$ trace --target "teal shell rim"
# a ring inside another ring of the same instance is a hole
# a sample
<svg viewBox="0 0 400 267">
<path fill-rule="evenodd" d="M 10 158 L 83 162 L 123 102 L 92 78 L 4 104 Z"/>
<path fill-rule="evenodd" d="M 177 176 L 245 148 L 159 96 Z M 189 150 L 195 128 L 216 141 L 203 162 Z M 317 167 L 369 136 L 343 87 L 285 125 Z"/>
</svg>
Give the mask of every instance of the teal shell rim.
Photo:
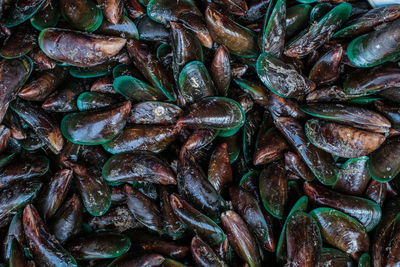
<svg viewBox="0 0 400 267">
<path fill-rule="evenodd" d="M 87 73 L 85 75 L 85 72 L 78 72 L 83 68 L 74 66 L 69 69 L 69 74 L 74 77 L 77 78 L 92 78 L 101 77 L 106 75 L 110 73 L 110 71 L 106 70 L 97 72 Z"/>
</svg>

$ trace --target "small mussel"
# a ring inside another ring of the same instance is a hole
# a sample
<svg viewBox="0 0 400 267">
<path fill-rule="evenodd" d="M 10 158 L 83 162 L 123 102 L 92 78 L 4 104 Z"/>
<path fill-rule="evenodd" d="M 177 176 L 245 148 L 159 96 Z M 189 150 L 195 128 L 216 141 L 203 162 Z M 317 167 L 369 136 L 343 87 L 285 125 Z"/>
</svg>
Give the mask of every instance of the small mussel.
<svg viewBox="0 0 400 267">
<path fill-rule="evenodd" d="M 47 28 L 40 33 L 39 38 L 39 44 L 44 53 L 51 58 L 64 63 L 80 67 L 94 66 L 105 62 L 114 56 L 117 55 L 124 46 L 126 42 L 124 38 L 97 35 L 81 32 L 63 29 L 51 28 Z M 73 42 L 76 45 L 69 45 Z"/>
</svg>

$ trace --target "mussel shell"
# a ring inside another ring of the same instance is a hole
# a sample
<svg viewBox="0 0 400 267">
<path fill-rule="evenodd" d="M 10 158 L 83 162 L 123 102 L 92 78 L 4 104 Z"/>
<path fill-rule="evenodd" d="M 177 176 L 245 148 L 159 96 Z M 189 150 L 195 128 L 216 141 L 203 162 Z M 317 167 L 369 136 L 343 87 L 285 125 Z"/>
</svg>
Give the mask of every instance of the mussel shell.
<svg viewBox="0 0 400 267">
<path fill-rule="evenodd" d="M 288 251 L 287 260 L 292 266 L 307 266 L 312 267 L 316 265 L 319 260 L 322 247 L 322 240 L 319 228 L 316 222 L 309 214 L 297 210 L 288 217 L 286 229 L 287 253 Z"/>
<path fill-rule="evenodd" d="M 23 85 L 29 77 L 33 69 L 33 64 L 32 60 L 28 57 L 24 56 L 24 57 L 8 60 L 4 60 L 0 61 L 0 121 L 3 121 L 4 116 L 11 101 L 16 95 L 18 91 Z"/>
<path fill-rule="evenodd" d="M 305 117 L 304 111 L 300 110 L 300 108 L 298 102 L 293 99 L 284 98 L 272 92 L 269 92 L 268 103 L 268 109 L 270 113 L 274 119 L 281 116 L 286 117 L 292 117 L 296 119 L 300 119 L 304 117 Z"/>
<path fill-rule="evenodd" d="M 320 57 L 311 70 L 309 75 L 309 79 L 313 81 L 318 85 L 327 84 L 334 82 L 338 77 L 340 73 L 340 65 L 343 53 L 343 47 L 340 45 L 335 46 Z"/>
<path fill-rule="evenodd" d="M 68 169 L 63 169 L 54 174 L 54 175 L 50 181 L 48 187 L 41 197 L 40 205 L 40 209 L 42 213 L 45 220 L 52 218 L 65 199 L 68 192 L 69 186 L 72 180 L 72 176 L 73 172 Z"/>
<path fill-rule="evenodd" d="M 257 73 L 260 79 L 267 87 L 270 90 L 274 93 L 282 97 L 291 98 L 295 98 L 309 93 L 315 88 L 315 84 L 306 77 L 297 72 L 291 65 L 287 64 L 271 54 L 267 53 L 262 53 L 257 60 L 257 66 L 256 64 Z"/>
<path fill-rule="evenodd" d="M 378 111 L 385 115 L 390 121 L 392 124 L 392 128 L 396 130 L 400 130 L 400 108 L 396 106 L 388 105 L 380 101 L 376 101 L 374 102 L 376 109 L 377 107 Z"/>
<path fill-rule="evenodd" d="M 34 155 L 27 158 L 22 158 L 18 160 L 15 160 L 13 164 L 10 164 L 0 169 L 0 188 L 4 187 L 16 181 L 20 181 L 25 179 L 28 180 L 37 177 L 43 176 L 49 169 L 49 159 L 43 155 L 39 155 L 35 156 Z"/>
<path fill-rule="evenodd" d="M 45 146 L 46 145 L 34 132 L 30 131 L 28 132 L 28 136 L 24 139 L 18 141 L 18 142 L 24 150 L 30 151 L 34 151 L 39 149 Z"/>
<path fill-rule="evenodd" d="M 367 199 L 343 194 L 327 189 L 322 186 L 305 182 L 303 188 L 304 186 L 304 191 L 312 203 L 319 205 L 326 206 L 336 209 L 345 213 L 355 218 L 364 226 L 366 231 L 368 232 L 375 228 L 381 219 L 382 213 L 380 207 L 375 203 Z"/>
<path fill-rule="evenodd" d="M 114 79 L 115 79 L 121 76 L 130 76 L 136 78 L 140 80 L 145 80 L 145 79 L 141 73 L 139 71 L 134 65 L 127 63 L 129 64 L 120 64 L 114 67 L 112 71 L 112 75 Z M 112 80 L 111 83 L 113 82 Z"/>
<path fill-rule="evenodd" d="M 285 30 L 286 22 L 285 24 L 286 16 L 286 0 L 272 0 L 269 4 L 267 12 L 265 16 L 264 22 L 263 33 L 261 37 L 261 51 L 269 53 L 279 58 L 283 52 L 285 40 Z"/>
<path fill-rule="evenodd" d="M 246 13 L 242 15 L 238 16 L 235 17 L 235 20 L 242 24 L 250 24 L 255 22 L 258 20 L 262 19 L 267 11 L 269 2 L 264 0 L 263 1 L 259 1 L 253 2 L 251 1 L 247 3 L 248 9 Z"/>
<path fill-rule="evenodd" d="M 92 92 L 107 93 L 114 94 L 118 93 L 114 90 L 113 83 L 113 78 L 108 76 L 107 76 L 96 79 L 96 80 L 90 87 L 90 91 Z M 116 68 L 119 66 L 115 67 Z"/>
<path fill-rule="evenodd" d="M 241 215 L 248 225 L 250 230 L 258 240 L 258 241 L 262 243 L 263 247 L 271 251 L 275 251 L 274 235 L 273 237 L 272 225 L 268 225 L 260 208 L 256 200 L 252 195 L 252 194 L 238 187 L 231 187 L 229 191 L 233 206 L 236 211 Z"/>
<path fill-rule="evenodd" d="M 87 221 L 90 227 L 95 230 L 109 230 L 113 231 L 122 232 L 129 229 L 144 228 L 144 227 L 140 222 L 136 220 L 126 205 L 121 205 L 117 206 L 114 206 L 109 209 L 105 215 L 99 216 L 93 216 Z M 112 196 L 112 204 L 116 203 Z M 123 198 L 126 198 L 125 194 Z"/>
<path fill-rule="evenodd" d="M 178 119 L 178 117 L 182 115 L 183 111 L 181 108 L 173 104 L 165 102 L 149 101 L 136 104 L 132 106 L 130 114 L 128 118 L 128 123 L 140 124 L 144 124 L 167 125 L 174 124 Z"/>
<path fill-rule="evenodd" d="M 179 14 L 178 19 L 185 27 L 194 32 L 202 45 L 203 46 L 207 48 L 212 48 L 213 44 L 213 40 L 209 32 L 209 30 L 204 22 L 202 17 L 198 15 L 193 12 L 183 12 Z"/>
<path fill-rule="evenodd" d="M 288 220 L 292 214 L 298 211 L 306 211 L 308 203 L 308 199 L 307 196 L 302 196 L 302 197 L 298 199 L 289 212 L 287 217 L 286 218 L 282 228 L 277 246 L 276 253 L 276 258 L 278 262 L 285 262 L 285 261 L 287 257 L 287 245 L 286 232 L 286 228 Z"/>
<path fill-rule="evenodd" d="M 199 266 L 206 267 L 210 266 L 217 267 L 223 267 L 227 266 L 223 260 L 219 258 L 219 257 L 213 250 L 209 245 L 199 238 L 200 237 L 194 236 L 191 242 L 191 249 L 193 257 L 196 262 Z"/>
<path fill-rule="evenodd" d="M 370 267 L 371 265 L 371 258 L 369 254 L 367 253 L 363 253 L 365 254 L 362 254 L 359 260 L 358 265 L 360 267 Z"/>
<path fill-rule="evenodd" d="M 181 151 L 185 150 L 184 152 L 193 150 L 197 150 L 202 149 L 206 147 L 211 144 L 211 143 L 217 136 L 219 132 L 218 130 L 208 129 L 200 129 L 202 128 L 195 130 L 187 139 L 181 150 Z M 228 147 L 229 149 L 229 144 Z M 229 155 L 229 150 L 228 153 Z"/>
<path fill-rule="evenodd" d="M 64 144 L 64 140 L 60 130 L 51 117 L 45 112 L 41 109 L 34 106 L 29 102 L 25 101 L 17 101 L 12 103 L 11 107 L 32 129 L 38 136 L 39 138 L 43 140 L 50 149 L 56 154 L 60 153 L 61 150 Z"/>
<path fill-rule="evenodd" d="M 68 23 L 78 30 L 91 32 L 96 30 L 101 24 L 103 19 L 103 14 L 101 10 L 93 1 L 85 0 L 60 0 L 60 9 L 63 16 Z"/>
<path fill-rule="evenodd" d="M 174 87 L 170 80 L 161 63 L 151 51 L 147 44 L 137 40 L 131 39 L 127 44 L 127 49 L 129 54 L 133 60 L 137 68 L 152 84 L 152 85 L 160 90 L 164 93 L 166 97 L 172 101 L 176 101 L 176 94 L 174 90 Z"/>
<path fill-rule="evenodd" d="M 389 5 L 371 9 L 367 12 L 347 22 L 345 26 L 340 30 L 334 34 L 333 38 L 343 38 L 354 37 L 367 32 L 371 31 L 372 29 L 380 24 L 387 22 L 392 21 L 400 17 L 400 5 L 393 4 L 395 5 Z"/>
<path fill-rule="evenodd" d="M 34 256 L 36 263 L 41 265 L 48 266 L 77 266 L 75 259 L 70 255 L 68 251 L 64 249 L 54 237 L 47 231 L 45 226 L 37 211 L 32 205 L 28 205 L 24 210 L 23 215 L 23 224 L 26 237 L 29 246 Z"/>
<path fill-rule="evenodd" d="M 200 99 L 206 97 L 215 96 L 216 90 L 214 84 L 211 77 L 203 63 L 199 61 L 192 61 L 184 66 L 180 72 L 179 79 L 179 86 L 181 93 L 183 97 L 188 103 L 192 103 L 196 102 Z"/>
<path fill-rule="evenodd" d="M 121 153 L 125 152 L 129 152 L 137 150 L 149 151 L 153 152 L 158 153 L 166 149 L 170 143 L 174 141 L 178 132 L 176 126 L 135 125 L 135 126 L 126 127 L 120 134 L 107 143 L 103 144 L 103 147 L 109 152 L 113 154 Z"/>
<path fill-rule="evenodd" d="M 170 34 L 167 28 L 162 24 L 158 23 L 150 18 L 146 15 L 142 15 L 136 22 L 137 28 L 139 32 L 140 39 L 150 41 L 159 41 L 165 43 L 167 43 L 169 39 Z"/>
<path fill-rule="evenodd" d="M 131 239 L 132 243 L 136 243 L 142 247 L 146 252 L 153 253 L 159 253 L 167 257 L 172 258 L 178 260 L 183 260 L 189 255 L 190 251 L 190 247 L 186 244 L 180 244 L 180 243 L 161 238 L 161 240 L 158 235 L 150 234 L 146 233 L 140 230 L 134 230 L 127 233 Z"/>
<path fill-rule="evenodd" d="M 338 178 L 334 185 L 333 184 L 333 189 L 352 195 L 361 195 L 366 188 L 371 178 L 368 171 L 367 167 L 368 157 L 364 156 L 363 157 L 351 159 L 347 160 L 341 167 Z"/>
<path fill-rule="evenodd" d="M 90 67 L 76 67 L 74 66 L 70 67 L 69 71 L 70 75 L 76 78 L 92 78 L 104 76 L 110 74 L 117 62 L 113 61 L 109 61 Z"/>
<path fill-rule="evenodd" d="M 222 229 L 211 219 L 192 207 L 189 203 L 184 200 L 176 194 L 170 194 L 170 201 L 174 212 L 181 221 L 187 225 L 189 230 L 199 236 L 208 243 L 212 246 L 220 245 L 225 239 L 225 235 Z"/>
<path fill-rule="evenodd" d="M 0 125 L 0 154 L 7 149 L 8 145 L 11 135 L 11 130 L 3 125 Z"/>
<path fill-rule="evenodd" d="M 385 27 L 377 31 L 367 34 L 361 36 L 355 39 L 348 45 L 347 52 L 348 57 L 352 64 L 358 67 L 370 67 L 378 65 L 388 61 L 394 58 L 400 54 L 400 45 L 398 41 L 397 41 L 400 35 L 400 19 L 397 19 Z"/>
<path fill-rule="evenodd" d="M 17 239 L 12 239 L 11 242 L 10 252 L 9 265 L 11 267 L 24 266 L 28 266 L 28 263 L 26 258 L 25 257 L 23 248 Z"/>
<path fill-rule="evenodd" d="M 351 12 L 352 6 L 348 3 L 341 3 L 330 11 L 321 19 L 316 23 L 312 24 L 309 29 L 304 31 L 297 36 L 286 46 L 284 54 L 290 57 L 304 56 L 310 53 L 314 50 L 318 48 L 331 38 L 335 32 L 349 17 Z"/>
<path fill-rule="evenodd" d="M 42 101 L 52 92 L 64 81 L 67 76 L 67 72 L 66 69 L 60 68 L 53 68 L 55 69 L 47 70 L 42 72 L 34 79 L 23 87 L 18 94 L 20 98 L 31 101 Z"/>
<path fill-rule="evenodd" d="M 317 265 L 317 267 L 350 267 L 354 266 L 352 260 L 346 253 L 342 252 L 339 250 L 331 248 L 323 248 L 321 254 L 320 260 Z"/>
<path fill-rule="evenodd" d="M 162 188 L 160 195 L 161 195 L 161 199 L 162 203 L 161 205 L 163 221 L 163 228 L 166 234 L 173 239 L 180 239 L 187 229 L 186 225 L 180 221 L 173 211 L 173 209 L 171 205 L 170 198 L 169 199 L 170 194 L 166 188 Z M 178 249 L 172 248 L 172 252 L 170 256 L 177 259 L 180 259 L 185 257 L 188 250 L 184 245 L 182 249 Z M 159 240 L 155 240 L 154 244 L 159 244 Z M 164 244 L 160 244 L 160 248 L 161 247 L 164 247 Z"/>
<path fill-rule="evenodd" d="M 35 69 L 40 70 L 46 70 L 55 68 L 57 66 L 57 62 L 54 60 L 48 57 L 39 47 L 35 47 L 29 54 L 29 55 L 34 63 L 35 65 Z"/>
<path fill-rule="evenodd" d="M 107 142 L 116 136 L 124 127 L 129 114 L 131 105 L 129 101 L 127 101 L 115 107 L 109 107 L 105 109 L 97 111 L 88 111 L 69 114 L 62 119 L 61 124 L 61 130 L 66 138 L 70 141 L 74 143 L 88 145 L 102 144 Z"/>
<path fill-rule="evenodd" d="M 53 234 L 61 244 L 65 242 L 73 236 L 78 234 L 81 229 L 83 221 L 83 214 L 84 208 L 82 202 L 79 197 L 75 193 L 68 199 L 64 203 L 57 212 L 54 217 L 51 221 L 50 228 Z"/>
<path fill-rule="evenodd" d="M 295 34 L 306 27 L 308 24 L 309 15 L 311 10 L 311 6 L 308 4 L 301 4 L 293 6 L 292 6 L 287 9 L 286 13 L 286 19 L 285 26 L 286 24 L 285 35 L 285 39 L 287 39 L 291 38 Z"/>
<path fill-rule="evenodd" d="M 205 18 L 207 26 L 214 41 L 220 44 L 224 45 L 233 53 L 243 57 L 255 57 L 257 54 L 257 44 L 256 35 L 250 30 L 238 24 L 227 17 L 215 9 L 211 7 L 207 7 L 205 14 Z"/>
<path fill-rule="evenodd" d="M 399 216 L 395 216 L 397 217 L 394 222 L 392 227 L 390 236 L 389 237 L 386 242 L 385 252 L 386 252 L 384 256 L 385 258 L 385 266 L 395 266 L 399 261 L 399 254 L 396 248 L 400 238 L 399 236 L 400 234 L 400 221 L 398 217 Z"/>
<path fill-rule="evenodd" d="M 285 169 L 299 176 L 305 180 L 310 181 L 314 180 L 314 176 L 313 174 L 306 164 L 301 159 L 296 153 L 292 152 L 286 152 L 284 158 L 285 156 Z"/>
<path fill-rule="evenodd" d="M 48 112 L 69 112 L 78 110 L 77 106 L 76 101 L 79 95 L 83 92 L 84 88 L 82 88 L 84 85 L 76 80 L 70 80 L 63 86 L 49 95 L 42 104 L 41 108 Z"/>
<path fill-rule="evenodd" d="M 150 18 L 160 23 L 166 24 L 171 21 L 177 21 L 180 14 L 185 13 L 189 13 L 197 15 L 201 17 L 201 13 L 193 2 L 189 0 L 180 1 L 176 0 L 151 0 L 148 4 L 147 9 L 147 13 Z"/>
<path fill-rule="evenodd" d="M 20 57 L 28 53 L 33 49 L 35 45 L 37 40 L 37 36 L 36 32 L 31 30 L 28 25 L 24 24 L 14 29 L 10 36 L 4 41 L 2 46 L 0 50 L 0 56 L 7 59 L 16 58 Z"/>
<path fill-rule="evenodd" d="M 134 216 L 136 220 L 137 220 L 142 224 L 153 231 L 157 232 L 161 234 L 163 231 L 161 213 L 159 207 L 148 197 L 131 186 L 125 185 L 125 190 L 127 197 L 127 205 L 129 209 Z"/>
<path fill-rule="evenodd" d="M 210 69 L 210 73 L 213 79 L 216 88 L 219 96 L 226 96 L 228 91 L 231 80 L 232 73 L 230 59 L 229 51 L 224 45 L 220 45 L 216 51 L 211 64 Z"/>
<path fill-rule="evenodd" d="M 14 212 L 21 208 L 26 203 L 30 201 L 39 191 L 42 185 L 41 183 L 32 181 L 23 181 L 14 183 L 12 187 L 2 188 L 0 195 L 0 227 L 6 226 L 11 221 L 12 217 L 12 212 Z"/>
<path fill-rule="evenodd" d="M 142 266 L 151 267 L 155 267 L 164 265 L 164 264 L 167 259 L 165 259 L 162 255 L 158 254 L 146 254 L 142 256 L 136 257 L 131 256 L 128 254 L 124 254 L 113 261 L 107 266 L 110 267 L 119 267 L 123 266 L 136 267 L 144 267 Z"/>
<path fill-rule="evenodd" d="M 18 25 L 22 23 L 30 18 L 45 4 L 46 0 L 40 0 L 26 1 L 18 0 L 12 2 L 12 7 L 4 14 L 4 18 L 3 21 L 5 26 L 8 27 L 13 27 Z"/>
<path fill-rule="evenodd" d="M 176 178 L 178 190 L 180 194 L 197 208 L 202 211 L 208 216 L 212 219 L 218 222 L 220 214 L 224 209 L 224 201 L 217 191 L 208 179 L 198 164 L 188 159 L 184 159 L 179 169 L 178 174 Z"/>
<path fill-rule="evenodd" d="M 367 155 L 376 150 L 385 140 L 385 136 L 381 134 L 358 129 L 336 123 L 313 119 L 306 121 L 305 128 L 305 133 L 312 144 L 332 154 L 333 155 L 348 158 L 355 158 Z"/>
<path fill-rule="evenodd" d="M 239 186 L 248 192 L 252 193 L 252 195 L 256 198 L 258 203 L 261 203 L 261 198 L 259 194 L 259 190 L 258 186 L 259 180 L 259 171 L 255 170 L 253 170 L 248 172 L 243 175 L 239 182 Z"/>
<path fill-rule="evenodd" d="M 268 92 L 264 85 L 260 83 L 253 81 L 243 79 L 239 78 L 235 78 L 237 79 L 234 79 L 235 83 L 246 93 L 250 94 L 254 101 L 260 104 L 267 106 L 268 104 Z"/>
<path fill-rule="evenodd" d="M 162 91 L 157 88 L 153 87 L 142 81 L 136 78 L 129 76 L 120 76 L 115 78 L 113 83 L 114 87 L 117 92 L 131 100 L 136 101 L 145 101 L 164 100 L 165 96 Z"/>
<path fill-rule="evenodd" d="M 124 1 L 122 0 L 97 0 L 97 2 L 102 9 L 104 14 L 104 15 L 109 22 L 113 24 L 116 24 L 121 21 L 124 5 Z"/>
<path fill-rule="evenodd" d="M 75 180 L 76 184 L 81 196 L 84 205 L 86 209 L 91 215 L 95 216 L 99 216 L 105 214 L 109 208 L 111 204 L 111 197 L 109 188 L 101 175 L 97 170 L 87 169 L 85 166 L 77 164 L 73 166 Z"/>
<path fill-rule="evenodd" d="M 316 103 L 318 104 L 310 104 L 306 106 L 301 107 L 301 110 L 310 115 L 319 118 L 332 121 L 365 130 L 380 133 L 387 133 L 391 126 L 390 122 L 385 117 L 378 113 L 368 109 L 355 106 L 340 104 Z"/>
<path fill-rule="evenodd" d="M 212 154 L 210 160 L 208 171 L 208 178 L 211 183 L 217 191 L 221 194 L 225 189 L 227 187 L 231 184 L 233 179 L 232 174 L 232 170 L 228 151 L 227 147 L 228 147 L 226 143 L 220 143 L 216 148 Z"/>
<path fill-rule="evenodd" d="M 248 7 L 246 1 L 244 0 L 217 0 L 219 1 L 215 1 L 230 13 L 237 15 L 244 15 L 248 11 Z"/>
<path fill-rule="evenodd" d="M 365 196 L 370 199 L 377 203 L 381 208 L 383 205 L 388 195 L 388 190 L 390 194 L 390 185 L 388 182 L 382 183 L 375 180 L 372 180 L 369 185 L 367 189 L 365 191 Z"/>
<path fill-rule="evenodd" d="M 171 43 L 173 54 L 172 63 L 173 73 L 176 81 L 178 80 L 178 76 L 184 66 L 188 64 L 189 62 L 198 61 L 202 62 L 204 60 L 203 56 L 203 52 L 201 44 L 197 37 L 188 30 L 184 28 L 181 24 L 174 22 L 170 22 L 171 31 L 170 36 Z"/>
<path fill-rule="evenodd" d="M 246 121 L 243 127 L 242 133 L 243 133 L 242 143 L 243 149 L 243 155 L 246 162 L 252 162 L 255 148 L 254 144 L 254 140 L 256 140 L 257 135 L 257 131 L 261 122 L 262 122 L 264 110 L 258 108 L 254 108 L 248 112 L 247 115 Z"/>
<path fill-rule="evenodd" d="M 348 74 L 345 78 L 343 83 L 343 87 L 344 91 L 352 97 L 352 95 L 356 96 L 360 96 L 372 94 L 385 89 L 393 87 L 399 87 L 400 81 L 400 71 L 398 68 L 389 66 L 380 66 L 368 70 L 362 69 L 357 70 Z"/>
<path fill-rule="evenodd" d="M 311 211 L 310 214 L 317 222 L 324 241 L 333 246 L 347 253 L 357 260 L 364 252 L 368 251 L 370 243 L 369 238 L 363 226 L 358 221 L 347 215 L 334 209 L 328 208 L 318 208 Z"/>
<path fill-rule="evenodd" d="M 128 181 L 145 181 L 162 184 L 176 184 L 175 175 L 167 164 L 159 158 L 154 153 L 146 151 L 134 151 L 134 152 L 118 154 L 110 158 L 104 165 L 102 173 L 104 178 L 110 183 L 118 183 Z"/>
<path fill-rule="evenodd" d="M 327 14 L 334 6 L 332 3 L 317 3 L 312 9 L 310 15 L 310 23 L 315 23 L 317 22 Z"/>
<path fill-rule="evenodd" d="M 241 147 L 239 142 L 240 132 L 237 132 L 236 134 L 226 137 L 220 137 L 223 142 L 227 143 L 228 147 L 228 151 L 230 162 L 231 164 L 235 162 L 238 158 L 241 150 Z M 209 132 L 207 143 L 212 141 L 211 137 L 212 138 L 217 136 L 215 135 L 218 135 L 220 131 L 219 130 L 207 129 L 209 131 L 211 130 L 213 132 Z"/>
<path fill-rule="evenodd" d="M 269 163 L 277 160 L 283 157 L 283 152 L 290 147 L 282 136 L 278 129 L 274 127 L 267 129 L 266 130 L 263 126 L 260 130 L 257 137 L 253 159 L 253 165 L 261 165 Z M 266 124 L 261 124 L 264 126 Z"/>
<path fill-rule="evenodd" d="M 67 247 L 73 256 L 78 260 L 95 260 L 107 258 L 115 258 L 125 253 L 129 250 L 131 243 L 129 238 L 121 234 L 113 233 L 99 233 L 91 235 L 81 237 L 71 240 L 67 245 Z"/>
<path fill-rule="evenodd" d="M 80 111 L 84 111 L 95 110 L 105 108 L 113 105 L 118 103 L 120 99 L 114 95 L 110 94 L 106 94 L 94 92 L 85 92 L 81 94 L 80 94 L 78 98 L 77 99 L 77 106 L 79 110 Z"/>
<path fill-rule="evenodd" d="M 258 246 L 248 228 L 246 224 L 243 220 L 238 214 L 231 210 L 224 212 L 221 216 L 222 225 L 228 236 L 229 241 L 235 251 L 239 256 L 241 258 L 251 266 L 256 267 L 261 267 L 261 260 Z"/>
<path fill-rule="evenodd" d="M 122 14 L 122 17 L 114 24 L 109 22 L 105 20 L 104 19 L 102 23 L 96 31 L 96 33 L 113 36 L 115 36 L 128 39 L 139 39 L 139 32 L 135 23 L 126 16 Z"/>
<path fill-rule="evenodd" d="M 53 27 L 55 27 L 57 24 L 61 15 L 59 9 L 59 1 L 53 0 L 49 0 L 51 1 L 45 1 L 47 2 L 31 19 L 31 23 L 33 27 L 40 31 L 46 28 Z"/>
<path fill-rule="evenodd" d="M 400 200 L 397 196 L 397 198 L 392 198 L 392 201 L 387 202 L 383 209 L 383 214 L 382 219 L 380 223 L 377 227 L 374 233 L 373 238 L 371 253 L 373 266 L 385 266 L 387 241 L 393 233 L 393 226 L 395 222 L 399 220 L 400 216 L 398 214 L 400 211 Z"/>
<path fill-rule="evenodd" d="M 229 130 L 238 129 L 244 124 L 245 120 L 245 114 L 241 106 L 235 101 L 231 99 L 222 97 L 207 97 L 197 102 L 191 106 L 188 113 L 179 119 L 178 123 L 184 126 L 187 126 L 195 128 L 208 128 L 224 130 Z"/>
<path fill-rule="evenodd" d="M 387 140 L 381 147 L 371 154 L 368 162 L 368 166 L 369 172 L 372 178 L 381 182 L 387 182 L 395 178 L 400 171 L 400 157 L 398 156 L 400 153 L 400 137 L 395 137 Z"/>
<path fill-rule="evenodd" d="M 284 211 L 288 198 L 288 181 L 286 177 L 286 172 L 281 164 L 270 164 L 261 172 L 260 177 L 259 183 L 260 193 L 264 207 L 270 214 L 279 219 L 282 219 Z"/>
<path fill-rule="evenodd" d="M 55 28 L 47 28 L 40 33 L 39 38 L 39 45 L 43 52 L 49 57 L 55 60 L 75 66 L 84 67 L 94 66 L 105 62 L 119 53 L 126 43 L 125 39 L 117 37 L 103 36 L 87 33 Z M 76 44 L 71 47 L 70 43 Z"/>
<path fill-rule="evenodd" d="M 393 87 L 389 88 L 379 92 L 378 94 L 386 99 L 387 99 L 396 103 L 400 103 L 400 91 L 398 87 Z"/>
<path fill-rule="evenodd" d="M 332 185 L 336 181 L 338 174 L 338 170 L 334 162 L 332 155 L 312 145 L 308 140 L 301 124 L 295 120 L 291 118 L 285 117 L 280 117 L 275 121 L 276 127 L 280 130 L 302 158 L 318 180 L 322 183 L 326 185 Z"/>
</svg>

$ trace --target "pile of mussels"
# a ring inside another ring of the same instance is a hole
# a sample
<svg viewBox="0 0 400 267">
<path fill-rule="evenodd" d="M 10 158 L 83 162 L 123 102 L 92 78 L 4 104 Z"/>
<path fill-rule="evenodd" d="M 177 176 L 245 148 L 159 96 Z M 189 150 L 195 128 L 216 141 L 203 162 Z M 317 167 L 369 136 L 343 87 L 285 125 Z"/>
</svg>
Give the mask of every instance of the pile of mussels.
<svg viewBox="0 0 400 267">
<path fill-rule="evenodd" d="M 0 266 L 249 266 L 310 266 L 400 266 L 400 4 L 373 8 L 365 1 L 349 1 L 281 0 L 100 0 L 96 3 L 90 0 L 1 0 L 0 56 L 0 237 L 2 241 Z"/>
</svg>

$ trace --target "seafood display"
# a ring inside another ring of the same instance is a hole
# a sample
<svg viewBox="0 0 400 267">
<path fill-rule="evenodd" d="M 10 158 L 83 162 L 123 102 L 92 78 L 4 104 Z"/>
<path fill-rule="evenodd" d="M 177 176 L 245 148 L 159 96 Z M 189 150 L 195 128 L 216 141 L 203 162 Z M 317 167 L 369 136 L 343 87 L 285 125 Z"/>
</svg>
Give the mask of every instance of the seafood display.
<svg viewBox="0 0 400 267">
<path fill-rule="evenodd" d="M 68 267 L 73 266 L 128 267 L 257 267 L 400 266 L 400 0 L 41 0 L 0 0 L 0 238 L 1 242 L 0 267 Z"/>
</svg>

